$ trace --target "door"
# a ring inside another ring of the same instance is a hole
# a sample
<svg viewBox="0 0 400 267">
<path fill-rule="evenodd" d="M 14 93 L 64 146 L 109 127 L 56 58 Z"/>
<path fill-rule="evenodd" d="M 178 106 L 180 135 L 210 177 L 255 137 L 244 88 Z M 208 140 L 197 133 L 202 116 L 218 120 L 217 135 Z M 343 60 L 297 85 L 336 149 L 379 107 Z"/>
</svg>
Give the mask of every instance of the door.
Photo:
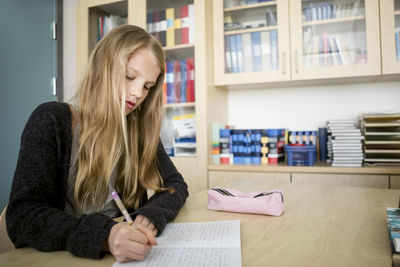
<svg viewBox="0 0 400 267">
<path fill-rule="evenodd" d="M 333 0 L 329 1 L 319 0 L 291 0 L 290 4 L 292 64 L 292 80 L 298 80 L 355 77 L 381 75 L 380 54 L 379 0 Z"/>
<path fill-rule="evenodd" d="M 56 18 L 56 0 L 2 0 L 0 4 L 0 110 L 1 137 L 0 142 L 0 209 L 3 209 L 8 202 L 10 190 L 19 150 L 21 134 L 29 116 L 37 105 L 46 101 L 55 100 L 57 98 L 53 93 L 52 78 L 57 76 L 57 42 L 53 40 L 52 23 Z"/>
</svg>

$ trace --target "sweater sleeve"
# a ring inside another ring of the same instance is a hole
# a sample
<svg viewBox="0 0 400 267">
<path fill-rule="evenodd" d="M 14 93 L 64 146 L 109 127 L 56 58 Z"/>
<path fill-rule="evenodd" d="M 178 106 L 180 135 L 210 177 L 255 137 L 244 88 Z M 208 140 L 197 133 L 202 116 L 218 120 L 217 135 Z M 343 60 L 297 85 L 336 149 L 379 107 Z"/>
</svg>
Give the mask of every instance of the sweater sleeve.
<svg viewBox="0 0 400 267">
<path fill-rule="evenodd" d="M 68 175 L 71 136 L 65 132 L 70 130 L 70 113 L 66 116 L 58 116 L 65 111 L 60 108 L 60 104 L 42 104 L 33 112 L 26 125 L 22 135 L 19 155 L 13 182 L 6 216 L 8 234 L 17 248 L 28 245 L 42 251 L 68 250 L 73 254 L 81 257 L 100 258 L 103 254 L 101 248 L 115 222 L 107 216 L 95 213 L 78 217 L 64 213 L 65 201 L 66 179 Z M 68 155 L 67 160 L 64 155 Z M 66 118 L 68 123 L 64 122 Z"/>
<path fill-rule="evenodd" d="M 181 174 L 179 173 L 167 154 L 161 142 L 160 141 L 157 151 L 157 157 L 159 169 L 165 188 L 172 188 L 176 191 L 171 194 L 168 192 L 162 192 L 154 194 L 144 205 L 133 213 L 135 215 L 141 214 L 149 219 L 158 229 L 158 236 L 163 231 L 167 223 L 175 218 L 188 197 L 188 188 Z"/>
</svg>

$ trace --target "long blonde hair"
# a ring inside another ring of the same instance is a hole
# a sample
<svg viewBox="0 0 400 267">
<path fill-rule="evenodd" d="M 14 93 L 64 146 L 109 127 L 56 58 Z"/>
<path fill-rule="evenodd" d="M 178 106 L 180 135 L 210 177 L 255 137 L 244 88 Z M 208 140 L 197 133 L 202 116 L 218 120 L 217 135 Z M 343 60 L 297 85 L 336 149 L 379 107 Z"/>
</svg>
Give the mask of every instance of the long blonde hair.
<svg viewBox="0 0 400 267">
<path fill-rule="evenodd" d="M 124 25 L 114 29 L 105 36 L 95 47 L 90 57 L 87 69 L 76 95 L 78 103 L 77 113 L 80 125 L 78 157 L 78 169 L 74 192 L 76 202 L 80 208 L 91 205 L 96 211 L 103 205 L 109 192 L 108 183 L 113 170 L 116 170 L 116 177 L 115 186 L 126 206 L 130 208 L 138 208 L 140 200 L 146 189 L 151 189 L 156 191 L 163 190 L 163 184 L 157 166 L 156 154 L 159 138 L 162 116 L 162 86 L 164 78 L 164 54 L 162 48 L 157 40 L 141 28 L 131 25 Z M 129 59 L 142 49 L 149 49 L 155 57 L 161 71 L 156 83 L 149 91 L 147 96 L 140 106 L 126 117 L 125 113 L 125 99 L 119 99 L 118 90 L 125 92 L 126 67 Z"/>
</svg>

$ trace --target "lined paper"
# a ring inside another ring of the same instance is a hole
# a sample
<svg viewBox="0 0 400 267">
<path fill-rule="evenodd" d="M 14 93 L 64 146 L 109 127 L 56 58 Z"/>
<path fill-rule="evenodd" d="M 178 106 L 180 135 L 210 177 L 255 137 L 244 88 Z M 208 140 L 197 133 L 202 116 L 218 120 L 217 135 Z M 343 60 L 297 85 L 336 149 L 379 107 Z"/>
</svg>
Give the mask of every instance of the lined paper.
<svg viewBox="0 0 400 267">
<path fill-rule="evenodd" d="M 241 267 L 240 220 L 233 220 L 231 221 L 201 222 L 199 223 L 171 223 L 167 225 L 161 236 L 157 238 L 158 245 L 154 246 L 144 261 L 136 261 L 125 263 L 115 262 L 112 267 L 149 266 L 188 266 L 192 267 L 199 266 L 220 266 Z"/>
</svg>

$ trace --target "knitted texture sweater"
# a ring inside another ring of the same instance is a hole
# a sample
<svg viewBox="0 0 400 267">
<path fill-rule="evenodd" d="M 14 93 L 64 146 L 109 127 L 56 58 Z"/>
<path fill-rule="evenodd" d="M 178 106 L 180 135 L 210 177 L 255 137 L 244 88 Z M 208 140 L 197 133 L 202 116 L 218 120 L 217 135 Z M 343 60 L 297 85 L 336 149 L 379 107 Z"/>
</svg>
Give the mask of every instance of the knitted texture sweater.
<svg viewBox="0 0 400 267">
<path fill-rule="evenodd" d="M 113 219 L 98 213 L 79 216 L 67 215 L 64 211 L 66 199 L 67 182 L 70 162 L 72 138 L 72 115 L 68 103 L 48 102 L 37 107 L 30 117 L 22 134 L 19 154 L 6 215 L 7 230 L 10 237 L 16 247 L 31 246 L 42 251 L 67 250 L 77 256 L 93 258 L 100 258 L 106 253 L 101 249 L 103 244 L 107 239 L 112 226 L 116 223 Z M 163 192 L 155 194 L 148 200 L 146 194 L 142 199 L 139 210 L 130 210 L 132 217 L 140 214 L 148 218 L 157 228 L 160 234 L 168 222 L 174 219 L 188 196 L 187 185 L 169 158 L 160 142 L 157 151 L 157 157 L 158 167 L 165 186 L 175 189 L 174 193 Z"/>
</svg>

